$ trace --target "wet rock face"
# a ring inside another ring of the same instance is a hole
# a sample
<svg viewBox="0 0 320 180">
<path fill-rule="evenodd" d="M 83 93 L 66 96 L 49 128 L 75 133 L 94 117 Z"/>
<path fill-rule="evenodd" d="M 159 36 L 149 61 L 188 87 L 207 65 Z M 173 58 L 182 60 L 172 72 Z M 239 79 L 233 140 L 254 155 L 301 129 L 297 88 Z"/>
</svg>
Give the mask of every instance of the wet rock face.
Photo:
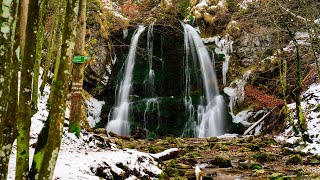
<svg viewBox="0 0 320 180">
<path fill-rule="evenodd" d="M 110 53 L 106 47 L 105 46 L 106 43 L 103 39 L 102 42 L 97 43 L 99 44 L 96 44 L 93 46 L 96 52 L 95 53 L 95 57 L 96 61 L 89 64 L 85 70 L 86 73 L 91 75 L 89 76 L 85 76 L 85 82 L 94 86 L 95 84 L 99 84 L 103 82 L 104 80 L 104 76 L 106 76 L 110 74 L 112 72 L 108 72 L 108 69 L 110 69 L 110 59 Z M 108 67 L 109 65 L 109 68 L 106 67 Z"/>
<path fill-rule="evenodd" d="M 162 20 L 156 23 L 164 23 L 159 25 L 155 24 L 153 32 L 153 48 L 152 69 L 154 72 L 154 88 L 152 89 L 147 80 L 149 72 L 149 61 L 147 51 L 147 36 L 148 28 L 141 34 L 137 50 L 135 63 L 133 71 L 133 75 L 130 99 L 131 104 L 130 109 L 130 120 L 132 133 L 138 128 L 142 128 L 146 125 L 149 132 L 154 132 L 158 135 L 162 136 L 170 134 L 178 136 L 182 133 L 185 117 L 184 113 L 185 109 L 183 101 L 184 93 L 184 70 L 183 66 L 184 50 L 184 37 L 182 27 L 178 20 L 173 24 L 166 24 Z M 105 87 L 105 91 L 101 93 L 101 97 L 106 103 L 102 111 L 102 123 L 107 124 L 109 113 L 116 103 L 115 96 L 119 90 L 118 83 L 123 77 L 123 65 L 127 57 L 131 36 L 135 29 L 129 29 L 129 36 L 121 42 L 118 41 L 120 37 L 113 39 L 117 60 L 113 66 L 113 72 L 110 77 L 108 83 Z M 145 118 L 148 122 L 144 122 Z"/>
</svg>

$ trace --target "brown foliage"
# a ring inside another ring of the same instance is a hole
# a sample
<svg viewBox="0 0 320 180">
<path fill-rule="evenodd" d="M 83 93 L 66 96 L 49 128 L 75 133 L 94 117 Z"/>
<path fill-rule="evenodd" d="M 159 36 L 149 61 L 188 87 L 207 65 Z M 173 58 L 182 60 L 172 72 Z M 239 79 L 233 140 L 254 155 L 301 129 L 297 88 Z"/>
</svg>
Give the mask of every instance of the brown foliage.
<svg viewBox="0 0 320 180">
<path fill-rule="evenodd" d="M 139 12 L 138 10 L 138 6 L 134 4 L 130 1 L 127 1 L 129 2 L 123 4 L 123 5 L 120 6 L 120 10 L 122 14 L 124 14 L 130 19 L 138 18 L 137 17 Z"/>
<path fill-rule="evenodd" d="M 245 88 L 245 94 L 246 96 L 252 104 L 257 104 L 260 106 L 271 108 L 278 106 L 280 106 L 284 104 L 283 100 L 278 98 L 273 95 L 270 95 L 265 92 L 265 91 L 257 89 L 259 88 L 252 85 L 247 85 Z"/>
</svg>

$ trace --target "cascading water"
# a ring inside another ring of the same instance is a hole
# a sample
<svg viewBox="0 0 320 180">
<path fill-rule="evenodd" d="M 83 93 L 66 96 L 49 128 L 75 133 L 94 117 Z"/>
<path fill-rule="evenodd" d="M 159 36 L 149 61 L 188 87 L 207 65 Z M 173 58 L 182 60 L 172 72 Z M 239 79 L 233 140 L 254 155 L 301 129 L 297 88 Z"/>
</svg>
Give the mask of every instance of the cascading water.
<svg viewBox="0 0 320 180">
<path fill-rule="evenodd" d="M 147 41 L 147 48 L 149 64 L 149 70 L 147 78 L 145 81 L 145 90 L 148 96 L 153 97 L 154 97 L 154 82 L 155 74 L 153 69 L 152 68 L 153 49 L 153 27 L 155 22 L 154 22 L 150 24 L 148 28 Z"/>
<path fill-rule="evenodd" d="M 157 119 L 156 117 L 157 123 L 157 127 L 159 127 L 160 111 L 159 103 L 159 99 L 157 98 L 153 98 L 155 97 L 154 88 L 154 83 L 155 75 L 154 71 L 152 67 L 153 65 L 152 61 L 153 57 L 153 29 L 155 22 L 154 22 L 149 25 L 148 29 L 147 38 L 147 48 L 149 64 L 149 69 L 147 77 L 145 81 L 144 80 L 145 87 L 145 91 L 147 96 L 152 97 L 152 98 L 146 100 L 146 107 L 144 113 L 144 125 L 145 129 L 152 129 L 154 125 L 152 120 L 154 119 L 146 116 L 149 111 L 153 112 L 157 109 Z"/>
<path fill-rule="evenodd" d="M 139 38 L 141 34 L 145 29 L 145 27 L 141 26 L 139 26 L 132 38 L 131 41 L 129 53 L 127 57 L 125 67 L 124 76 L 119 86 L 120 87 L 116 104 L 116 106 L 113 110 L 111 118 L 108 123 L 106 128 L 108 132 L 111 131 L 120 135 L 129 135 L 130 133 L 130 129 L 128 120 L 129 110 L 130 103 L 129 98 L 130 93 L 132 84 L 132 77 L 134 65 L 135 64 L 136 52 L 137 47 Z"/>
<path fill-rule="evenodd" d="M 188 52 L 190 51 L 194 61 L 198 59 L 201 71 L 204 91 L 205 96 L 202 99 L 197 111 L 198 122 L 196 130 L 196 137 L 202 137 L 217 136 L 224 133 L 224 101 L 223 97 L 219 94 L 217 81 L 216 77 L 209 53 L 206 47 L 203 43 L 202 40 L 196 31 L 192 26 L 183 24 L 185 36 L 185 41 L 186 57 L 188 57 L 190 53 Z M 192 104 L 192 100 L 189 95 L 189 87 L 186 87 L 186 99 L 185 103 L 188 110 L 187 112 L 192 116 L 192 109 L 190 103 Z M 190 75 L 186 72 L 186 85 L 189 86 L 188 77 Z M 190 69 L 187 65 L 185 69 Z M 188 62 L 184 63 L 188 65 Z M 185 59 L 188 61 L 188 58 Z"/>
<path fill-rule="evenodd" d="M 160 116 L 160 107 L 158 98 L 150 98 L 152 99 L 148 99 L 146 103 L 146 108 L 144 114 L 144 127 L 147 129 L 151 129 L 153 125 L 153 122 L 150 122 L 148 118 L 147 119 L 147 114 L 148 112 L 152 112 L 156 111 L 157 113 L 157 129 L 160 125 L 160 120 L 159 122 Z"/>
<path fill-rule="evenodd" d="M 184 60 L 185 74 L 185 94 L 184 99 L 185 111 L 187 119 L 184 130 L 182 134 L 183 137 L 187 137 L 190 136 L 194 137 L 195 135 L 196 123 L 194 119 L 194 108 L 190 94 L 191 89 L 190 88 L 191 84 L 191 80 L 190 73 L 191 75 L 191 70 L 189 66 L 189 53 L 190 49 L 189 44 L 187 33 L 188 29 L 184 27 L 184 35 L 185 33 L 184 40 L 185 56 Z M 181 24 L 184 26 L 184 25 L 182 22 Z"/>
</svg>

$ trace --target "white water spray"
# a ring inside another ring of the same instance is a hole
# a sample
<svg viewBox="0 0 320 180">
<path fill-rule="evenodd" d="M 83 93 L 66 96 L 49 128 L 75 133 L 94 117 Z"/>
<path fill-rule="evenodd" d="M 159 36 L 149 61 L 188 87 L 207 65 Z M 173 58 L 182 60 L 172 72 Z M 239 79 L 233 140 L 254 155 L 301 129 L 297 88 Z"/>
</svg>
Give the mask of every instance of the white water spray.
<svg viewBox="0 0 320 180">
<path fill-rule="evenodd" d="M 124 77 L 120 84 L 120 88 L 117 100 L 116 106 L 113 110 L 112 114 L 112 118 L 108 123 L 106 128 L 108 132 L 111 131 L 120 135 L 130 135 L 130 129 L 128 120 L 129 112 L 129 105 L 130 107 L 129 97 L 131 89 L 132 83 L 132 77 L 134 65 L 135 64 L 136 52 L 137 47 L 139 38 L 141 34 L 145 29 L 145 27 L 141 26 L 139 26 L 132 38 L 129 52 L 128 56 L 126 60 L 125 68 Z"/>
</svg>

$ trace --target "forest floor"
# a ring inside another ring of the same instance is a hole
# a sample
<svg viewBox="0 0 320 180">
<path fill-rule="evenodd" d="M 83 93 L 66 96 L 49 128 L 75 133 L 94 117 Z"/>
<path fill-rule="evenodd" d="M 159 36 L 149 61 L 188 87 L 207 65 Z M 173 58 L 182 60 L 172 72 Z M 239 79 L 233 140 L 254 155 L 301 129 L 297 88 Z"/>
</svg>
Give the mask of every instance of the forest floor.
<svg viewBox="0 0 320 180">
<path fill-rule="evenodd" d="M 169 137 L 165 139 L 147 140 L 134 140 L 112 139 L 112 141 L 122 148 L 134 148 L 139 151 L 151 153 L 157 153 L 170 148 L 179 148 L 179 155 L 169 160 L 160 163 L 164 172 L 161 177 L 164 179 L 195 179 L 195 167 L 199 166 L 205 179 L 225 180 L 242 179 L 316 179 L 320 177 L 320 157 L 305 153 L 297 152 L 290 150 L 290 143 L 281 143 L 276 141 L 271 137 L 255 137 L 253 136 L 239 137 L 226 136 L 222 138 L 183 138 L 173 138 Z"/>
</svg>

